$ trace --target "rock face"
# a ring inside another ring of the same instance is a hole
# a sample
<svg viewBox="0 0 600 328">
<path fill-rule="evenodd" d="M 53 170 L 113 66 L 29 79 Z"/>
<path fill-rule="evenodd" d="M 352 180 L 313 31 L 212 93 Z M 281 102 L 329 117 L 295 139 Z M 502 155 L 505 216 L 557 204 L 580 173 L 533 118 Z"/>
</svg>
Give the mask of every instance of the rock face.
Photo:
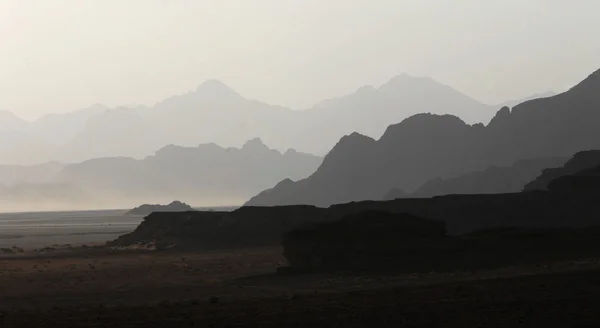
<svg viewBox="0 0 600 328">
<path fill-rule="evenodd" d="M 538 190 L 547 190 L 550 182 L 555 179 L 564 176 L 573 174 L 600 166 L 600 150 L 594 150 L 592 151 L 584 151 L 576 154 L 567 162 L 562 166 L 550 167 L 542 172 L 537 178 L 525 185 L 523 189 L 527 191 Z"/>
<path fill-rule="evenodd" d="M 468 125 L 455 116 L 445 115 L 418 114 L 389 127 L 378 141 L 356 134 L 342 138 L 325 158 L 321 166 L 311 177 L 294 183 L 282 185 L 268 193 L 250 199 L 246 205 L 310 204 L 323 206 L 352 201 L 380 199 L 390 190 L 396 187 L 411 193 L 427 181 L 435 177 L 444 179 L 495 166 L 509 166 L 518 160 L 569 156 L 583 150 L 600 148 L 600 97 L 600 69 L 565 93 L 550 97 L 528 101 L 514 107 L 512 111 L 507 108 L 501 109 L 488 125 Z M 270 194 L 291 196 L 270 198 Z"/>
<path fill-rule="evenodd" d="M 178 201 L 174 201 L 166 205 L 161 205 L 157 204 L 153 205 L 149 204 L 145 204 L 135 208 L 127 212 L 126 215 L 142 215 L 146 216 L 154 212 L 182 212 L 195 211 L 192 207 L 182 202 Z"/>
</svg>

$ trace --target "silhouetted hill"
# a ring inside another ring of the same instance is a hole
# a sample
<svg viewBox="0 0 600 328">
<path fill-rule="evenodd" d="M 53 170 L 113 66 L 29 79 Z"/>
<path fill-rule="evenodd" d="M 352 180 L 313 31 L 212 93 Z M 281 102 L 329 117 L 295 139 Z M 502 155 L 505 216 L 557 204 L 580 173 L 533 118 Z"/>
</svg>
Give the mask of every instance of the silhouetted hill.
<svg viewBox="0 0 600 328">
<path fill-rule="evenodd" d="M 311 127 L 318 129 L 320 135 L 328 140 L 327 148 L 315 149 L 319 152 L 328 152 L 340 137 L 354 131 L 375 138 L 379 138 L 390 124 L 401 121 L 406 118 L 419 113 L 448 114 L 458 116 L 470 123 L 488 123 L 493 116 L 496 108 L 482 104 L 447 86 L 425 77 L 413 77 L 406 74 L 402 74 L 392 78 L 388 82 L 377 88 L 370 86 L 363 86 L 353 93 L 342 97 L 322 101 L 305 113 L 310 117 Z"/>
<path fill-rule="evenodd" d="M 24 131 L 4 131 L 0 130 L 0 155 L 1 153 L 0 162 L 3 165 L 33 165 L 48 162 L 48 158 L 55 158 L 56 154 L 52 144 L 42 139 L 32 135 Z"/>
<path fill-rule="evenodd" d="M 498 108 L 506 107 L 511 108 L 517 105 L 527 101 L 536 99 L 545 98 L 551 97 L 557 95 L 557 93 L 550 91 L 543 93 L 538 93 L 521 99 L 515 100 L 506 101 L 496 106 Z"/>
<path fill-rule="evenodd" d="M 321 167 L 310 178 L 291 184 L 286 184 L 249 200 L 246 205 L 312 204 L 322 206 L 358 200 L 381 199 L 390 189 L 397 188 L 411 192 L 427 181 L 435 177 L 444 179 L 495 166 L 508 166 L 518 160 L 569 156 L 581 150 L 600 148 L 600 131 L 597 127 L 600 122 L 600 69 L 565 93 L 547 98 L 531 100 L 514 107 L 512 111 L 506 107 L 501 109 L 486 127 L 481 124 L 469 125 L 454 116 L 446 115 L 418 114 L 389 127 L 380 139 L 368 141 L 364 138 L 343 138 L 326 157 Z M 269 195 L 293 195 L 283 200 L 281 196 L 271 200 Z"/>
<path fill-rule="evenodd" d="M 382 200 L 391 200 L 405 198 L 409 198 L 411 195 L 398 188 L 393 188 L 395 189 L 392 189 L 383 196 Z"/>
<path fill-rule="evenodd" d="M 453 178 L 443 179 L 438 178 L 430 180 L 423 185 L 410 195 L 413 197 L 431 197 L 440 195 L 455 194 L 482 194 L 505 193 L 517 192 L 521 191 L 526 184 L 536 178 L 545 169 L 562 165 L 569 159 L 567 158 L 545 158 L 537 159 L 521 160 L 508 167 L 500 167 L 494 166 L 481 171 L 470 172 Z"/>
<path fill-rule="evenodd" d="M 77 135 L 85 129 L 88 121 L 95 116 L 100 115 L 109 110 L 109 108 L 100 104 L 95 105 L 85 108 L 66 113 L 54 114 L 47 114 L 30 123 L 27 130 L 30 134 L 48 141 L 56 146 L 60 146 L 69 142 Z"/>
<path fill-rule="evenodd" d="M 195 211 L 192 207 L 182 202 L 178 201 L 174 201 L 166 205 L 154 204 L 145 204 L 132 209 L 125 214 L 128 215 L 141 215 L 145 216 L 150 214 L 154 212 L 182 212 Z"/>
<path fill-rule="evenodd" d="M 600 151 L 595 150 L 593 151 L 585 151 L 577 153 L 562 166 L 558 165 L 550 166 L 545 170 L 535 179 L 534 179 L 524 186 L 523 190 L 529 191 L 536 190 L 546 190 L 550 182 L 555 179 L 563 176 L 575 174 L 575 173 L 600 166 Z"/>
<path fill-rule="evenodd" d="M 551 181 L 548 185 L 548 189 L 551 191 L 574 192 L 600 192 L 600 165 L 593 168 L 583 170 L 571 175 L 567 175 L 559 177 Z"/>
<path fill-rule="evenodd" d="M 12 112 L 0 110 L 0 131 L 21 131 L 26 128 L 27 122 L 13 114 Z"/>
<path fill-rule="evenodd" d="M 7 165 L 0 165 L 0 184 L 12 185 L 22 183 L 47 183 L 52 181 L 55 177 L 65 166 L 65 164 L 54 162 L 53 162 L 29 166 Z"/>
<path fill-rule="evenodd" d="M 123 157 L 100 158 L 66 166 L 57 176 L 57 181 L 82 188 L 92 197 L 89 201 L 97 207 L 109 206 L 113 207 L 130 206 L 136 203 L 162 203 L 177 199 L 196 204 L 229 205 L 238 204 L 251 195 L 285 178 L 300 179 L 311 174 L 321 162 L 323 158 L 290 150 L 283 154 L 264 145 L 260 139 L 256 138 L 248 141 L 242 148 L 223 148 L 215 144 L 202 144 L 195 147 L 167 146 L 160 149 L 153 155 L 141 160 Z"/>
</svg>

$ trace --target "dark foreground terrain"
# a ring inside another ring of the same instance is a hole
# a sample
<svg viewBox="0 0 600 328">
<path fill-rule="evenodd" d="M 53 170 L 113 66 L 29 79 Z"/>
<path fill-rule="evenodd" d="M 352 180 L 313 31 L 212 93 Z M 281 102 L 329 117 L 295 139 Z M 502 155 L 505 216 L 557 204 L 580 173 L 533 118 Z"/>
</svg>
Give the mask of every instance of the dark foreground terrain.
<svg viewBox="0 0 600 328">
<path fill-rule="evenodd" d="M 471 272 L 371 275 L 312 274 L 308 275 L 276 275 L 272 273 L 282 260 L 280 248 L 262 248 L 223 252 L 184 253 L 162 252 L 118 252 L 103 250 L 90 250 L 58 255 L 49 254 L 0 260 L 0 327 L 304 327 L 312 325 L 347 327 L 508 327 L 566 327 L 595 326 L 599 325 L 600 262 L 594 259 L 510 267 L 485 271 Z"/>
</svg>

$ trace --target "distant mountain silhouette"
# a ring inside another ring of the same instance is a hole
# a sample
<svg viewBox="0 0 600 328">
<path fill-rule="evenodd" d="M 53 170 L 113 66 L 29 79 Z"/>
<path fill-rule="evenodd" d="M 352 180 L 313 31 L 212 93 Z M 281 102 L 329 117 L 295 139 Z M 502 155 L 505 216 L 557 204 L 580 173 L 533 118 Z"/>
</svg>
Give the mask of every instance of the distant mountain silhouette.
<svg viewBox="0 0 600 328">
<path fill-rule="evenodd" d="M 570 156 L 578 151 L 600 148 L 600 91 L 600 69 L 566 92 L 552 97 L 527 101 L 516 106 L 511 110 L 504 106 L 486 126 L 482 124 L 468 125 L 455 116 L 447 115 L 417 114 L 389 127 L 380 139 L 376 140 L 356 134 L 342 138 L 325 158 L 320 168 L 308 178 L 294 183 L 287 183 L 262 193 L 248 201 L 246 205 L 268 205 L 309 204 L 324 206 L 352 201 L 381 199 L 390 189 L 397 188 L 410 192 L 434 177 L 445 179 L 494 166 L 508 166 L 518 160 Z M 291 195 L 285 197 L 270 195 Z"/>
<path fill-rule="evenodd" d="M 258 136 L 273 148 L 282 151 L 289 148 L 316 154 L 326 154 L 341 137 L 353 131 L 379 138 L 390 123 L 397 122 L 414 114 L 423 112 L 458 115 L 470 123 L 477 122 L 487 123 L 492 117 L 496 108 L 482 104 L 449 87 L 436 82 L 431 79 L 412 77 L 405 74 L 393 78 L 381 87 L 366 86 L 349 95 L 324 101 L 307 110 L 294 110 L 247 99 L 217 80 L 206 81 L 193 91 L 163 100 L 150 107 L 134 108 L 119 107 L 110 109 L 101 105 L 96 105 L 70 113 L 47 115 L 23 127 L 27 138 L 34 139 L 45 147 L 37 157 L 24 146 L 14 147 L 10 163 L 0 159 L 0 164 L 30 164 L 54 160 L 65 162 L 76 162 L 101 157 L 131 157 L 140 159 L 156 149 L 172 144 L 187 146 L 211 142 L 227 146 L 238 146 L 246 140 Z M 26 160 L 28 156 L 16 154 L 20 148 L 29 156 L 33 156 L 35 160 Z M 0 116 L 0 127 L 4 124 Z"/>
<path fill-rule="evenodd" d="M 95 116 L 102 114 L 110 108 L 100 104 L 96 104 L 89 107 L 66 113 L 56 114 L 47 114 L 30 123 L 27 129 L 28 133 L 48 141 L 57 146 L 63 145 L 67 143 L 84 130 L 89 119 Z"/>
<path fill-rule="evenodd" d="M 28 122 L 18 118 L 9 112 L 0 112 L 0 154 L 1 152 L 0 164 L 9 165 L 32 165 L 56 160 L 67 161 L 81 156 L 60 152 L 60 147 L 68 142 L 84 129 L 88 119 L 108 109 L 101 105 L 95 105 L 91 107 L 64 114 L 48 114 L 32 122 Z M 86 147 L 92 148 L 91 144 Z"/>
<path fill-rule="evenodd" d="M 389 191 L 383 196 L 382 200 L 391 200 L 411 197 L 411 194 L 407 193 L 404 191 L 398 188 L 394 188 Z"/>
<path fill-rule="evenodd" d="M 11 112 L 5 111 L 0 110 L 0 131 L 21 131 L 25 129 L 28 123 L 24 120 L 18 117 Z"/>
<path fill-rule="evenodd" d="M 559 166 L 566 162 L 569 158 L 549 158 L 522 160 L 515 162 L 512 166 L 506 167 L 500 167 L 494 166 L 481 171 L 470 172 L 456 177 L 445 179 L 438 178 L 430 180 L 416 190 L 410 197 L 430 197 L 451 194 L 490 194 L 520 192 L 526 184 L 536 178 L 544 169 Z M 393 199 L 390 194 L 384 199 Z"/>
<path fill-rule="evenodd" d="M 585 169 L 572 174 L 561 176 L 551 181 L 548 185 L 548 190 L 556 192 L 579 193 L 579 194 L 589 192 L 600 192 L 600 165 L 591 168 Z"/>
<path fill-rule="evenodd" d="M 0 184 L 13 185 L 23 183 L 50 183 L 55 177 L 65 166 L 65 164 L 54 162 L 50 162 L 42 164 L 30 166 L 6 165 L 0 165 Z"/>
<path fill-rule="evenodd" d="M 511 108 L 517 105 L 527 101 L 536 99 L 545 98 L 551 97 L 557 95 L 557 93 L 552 91 L 547 92 L 534 94 L 530 96 L 521 99 L 515 100 L 506 101 L 496 106 L 498 108 L 507 107 Z"/>
<path fill-rule="evenodd" d="M 252 195 L 284 178 L 300 179 L 309 175 L 316 170 L 323 158 L 290 150 L 283 154 L 264 145 L 260 139 L 256 138 L 248 141 L 242 148 L 223 148 L 213 143 L 199 145 L 195 147 L 167 146 L 160 149 L 153 155 L 141 160 L 123 157 L 111 157 L 94 159 L 66 166 L 56 177 L 57 182 L 75 186 L 85 191 L 90 196 L 89 203 L 99 207 L 127 207 L 137 203 L 164 203 L 173 199 L 178 199 L 195 204 L 235 205 Z"/>
<path fill-rule="evenodd" d="M 154 212 L 180 212 L 193 211 L 194 209 L 190 206 L 182 202 L 178 201 L 174 201 L 166 205 L 161 205 L 157 204 L 153 205 L 149 204 L 145 204 L 135 208 L 127 212 L 126 215 L 141 215 L 145 216 L 150 214 Z"/>
<path fill-rule="evenodd" d="M 550 182 L 557 178 L 573 174 L 600 166 L 600 150 L 595 150 L 593 151 L 584 151 L 576 154 L 562 166 L 558 165 L 550 166 L 542 172 L 539 176 L 528 183 L 524 186 L 523 190 L 527 191 L 540 190 L 547 190 Z"/>
</svg>

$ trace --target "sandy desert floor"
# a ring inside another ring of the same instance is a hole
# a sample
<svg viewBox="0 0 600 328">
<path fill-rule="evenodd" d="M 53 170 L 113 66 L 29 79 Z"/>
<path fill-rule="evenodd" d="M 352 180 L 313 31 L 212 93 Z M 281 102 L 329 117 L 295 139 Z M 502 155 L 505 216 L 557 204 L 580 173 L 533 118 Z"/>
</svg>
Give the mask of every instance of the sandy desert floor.
<svg viewBox="0 0 600 328">
<path fill-rule="evenodd" d="M 593 259 L 515 267 L 479 272 L 352 276 L 336 274 L 276 275 L 274 270 L 285 262 L 279 247 L 229 251 L 181 253 L 177 252 L 119 251 L 96 248 L 5 255 L 0 261 L 0 327 L 176 327 L 253 327 L 303 327 L 316 324 L 359 327 L 367 324 L 382 327 L 428 327 L 432 326 L 469 327 L 505 327 L 509 324 L 532 327 L 543 325 L 572 327 L 582 323 L 599 324 L 600 262 Z"/>
</svg>

